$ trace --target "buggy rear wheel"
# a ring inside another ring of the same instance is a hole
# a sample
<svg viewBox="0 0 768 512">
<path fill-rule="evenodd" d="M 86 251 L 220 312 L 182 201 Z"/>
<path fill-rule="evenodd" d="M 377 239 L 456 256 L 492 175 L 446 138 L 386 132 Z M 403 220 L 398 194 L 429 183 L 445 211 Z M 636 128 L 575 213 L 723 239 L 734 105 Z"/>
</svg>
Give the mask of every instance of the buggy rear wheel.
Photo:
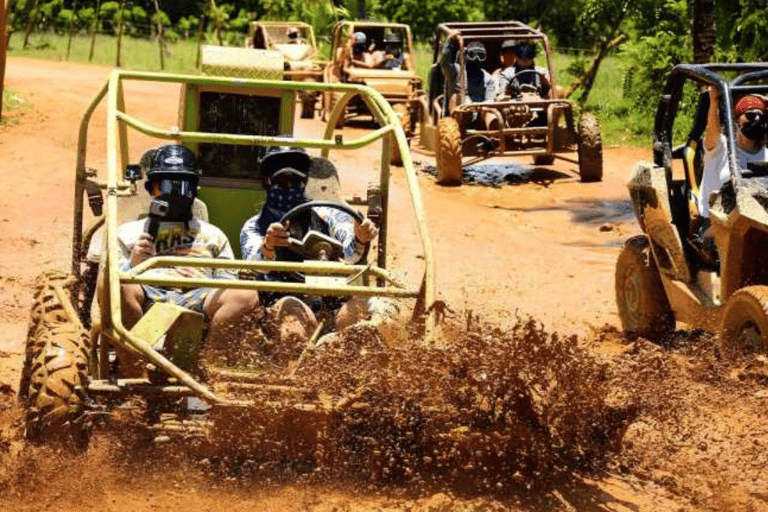
<svg viewBox="0 0 768 512">
<path fill-rule="evenodd" d="M 460 130 L 457 121 L 451 117 L 443 117 L 438 123 L 437 129 L 438 139 L 436 146 L 436 155 L 437 183 L 444 185 L 461 185 L 462 173 L 461 140 Z"/>
<path fill-rule="evenodd" d="M 675 326 L 675 319 L 658 272 L 647 237 L 642 235 L 631 238 L 626 242 L 617 260 L 615 279 L 616 300 L 623 329 L 627 334 L 640 336 L 655 341 L 672 331 Z"/>
<path fill-rule="evenodd" d="M 602 180 L 603 172 L 603 159 L 602 154 L 601 131 L 598 119 L 593 115 L 589 113 L 583 113 L 579 119 L 577 129 L 578 151 L 578 155 L 580 178 L 582 182 L 598 182 Z"/>
<path fill-rule="evenodd" d="M 768 352 L 768 286 L 749 286 L 736 291 L 726 302 L 720 336 L 721 347 L 727 354 L 734 355 L 764 354 Z"/>
<path fill-rule="evenodd" d="M 393 105 L 393 109 L 398 116 L 400 124 L 404 132 L 409 143 L 410 145 L 410 139 L 407 138 L 411 129 L 410 116 L 408 110 L 407 105 L 402 103 Z M 390 164 L 398 166 L 402 166 L 402 158 L 395 139 L 394 134 L 390 137 L 392 141 L 391 146 Z"/>
<path fill-rule="evenodd" d="M 535 165 L 551 165 L 555 159 L 555 155 L 534 155 L 533 160 Z"/>
</svg>

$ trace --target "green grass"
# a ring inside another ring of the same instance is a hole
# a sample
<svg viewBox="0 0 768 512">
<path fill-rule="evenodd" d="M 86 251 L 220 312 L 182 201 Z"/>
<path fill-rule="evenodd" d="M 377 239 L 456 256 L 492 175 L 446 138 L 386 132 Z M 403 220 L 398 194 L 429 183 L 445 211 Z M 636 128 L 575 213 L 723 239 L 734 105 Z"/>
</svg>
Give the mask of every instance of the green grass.
<svg viewBox="0 0 768 512">
<path fill-rule="evenodd" d="M 584 108 L 595 113 L 601 121 L 604 145 L 630 145 L 645 147 L 650 144 L 653 119 L 638 112 L 634 107 L 632 100 L 623 97 L 623 86 L 626 70 L 631 64 L 625 56 L 609 56 L 603 60 L 587 103 Z M 32 34 L 27 50 L 22 49 L 23 34 L 15 33 L 11 39 L 8 54 L 12 56 L 22 56 L 60 61 L 66 60 L 68 36 L 51 34 Z M 160 71 L 159 49 L 157 42 L 125 36 L 122 42 L 121 62 L 124 68 L 137 70 Z M 195 38 L 166 44 L 165 71 L 179 73 L 196 73 L 197 44 Z M 97 36 L 93 64 L 105 66 L 115 66 L 116 38 L 104 35 Z M 427 42 L 415 43 L 413 59 L 417 72 L 422 78 L 426 87 L 429 70 L 432 64 L 432 48 Z M 565 88 L 575 79 L 568 68 L 577 58 L 570 55 L 555 54 L 554 61 L 556 82 Z M 91 40 L 90 36 L 82 35 L 73 38 L 69 61 L 73 62 L 88 63 Z M 581 92 L 577 90 L 571 100 L 576 102 Z"/>
<path fill-rule="evenodd" d="M 11 118 L 8 114 L 16 110 L 23 109 L 27 104 L 26 100 L 18 94 L 8 89 L 3 89 L 2 108 L 2 119 L 0 119 L 0 125 L 4 125 L 11 122 Z"/>
<path fill-rule="evenodd" d="M 32 34 L 27 49 L 23 49 L 23 33 L 15 33 L 11 38 L 8 50 L 10 56 L 28 57 L 59 61 L 66 60 L 68 36 L 49 34 Z M 127 69 L 151 71 L 161 71 L 158 42 L 124 36 L 122 40 L 121 57 L 122 67 Z M 197 40 L 180 40 L 178 43 L 166 43 L 165 71 L 176 73 L 197 73 L 195 67 L 197 55 Z M 116 37 L 99 35 L 96 39 L 92 64 L 104 66 L 116 66 Z M 83 35 L 73 37 L 69 62 L 88 63 L 91 43 L 91 37 Z"/>
</svg>

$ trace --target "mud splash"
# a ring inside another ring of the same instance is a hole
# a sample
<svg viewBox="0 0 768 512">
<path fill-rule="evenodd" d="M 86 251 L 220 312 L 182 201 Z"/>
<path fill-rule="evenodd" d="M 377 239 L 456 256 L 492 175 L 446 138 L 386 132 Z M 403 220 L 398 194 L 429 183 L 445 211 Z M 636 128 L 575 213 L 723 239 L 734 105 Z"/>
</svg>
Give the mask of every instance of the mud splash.
<svg viewBox="0 0 768 512">
<path fill-rule="evenodd" d="M 548 333 L 528 318 L 506 332 L 486 325 L 457 331 L 447 348 L 430 348 L 413 344 L 386 348 L 369 330 L 351 331 L 301 367 L 296 375 L 305 385 L 335 396 L 349 396 L 348 405 L 328 431 L 329 454 L 318 467 L 276 459 L 194 457 L 181 445 L 158 445 L 127 417 L 122 427 L 95 436 L 87 454 L 74 455 L 22 444 L 20 413 L 8 389 L 0 396 L 0 504 L 19 510 L 38 510 L 66 503 L 74 510 L 101 508 L 125 510 L 112 502 L 115 494 L 147 504 L 131 510 L 152 510 L 158 499 L 167 507 L 216 507 L 217 500 L 235 506 L 246 494 L 252 507 L 275 499 L 280 510 L 458 510 L 599 510 L 600 501 L 613 499 L 580 483 L 585 476 L 624 475 L 650 484 L 676 500 L 677 506 L 636 506 L 637 510 L 753 511 L 766 509 L 768 480 L 763 471 L 768 463 L 765 363 L 758 360 L 745 363 L 722 360 L 713 337 L 699 332 L 677 332 L 659 344 L 623 338 L 614 328 L 604 328 L 585 341 Z M 578 499 L 586 499 L 591 505 L 578 506 Z"/>
</svg>

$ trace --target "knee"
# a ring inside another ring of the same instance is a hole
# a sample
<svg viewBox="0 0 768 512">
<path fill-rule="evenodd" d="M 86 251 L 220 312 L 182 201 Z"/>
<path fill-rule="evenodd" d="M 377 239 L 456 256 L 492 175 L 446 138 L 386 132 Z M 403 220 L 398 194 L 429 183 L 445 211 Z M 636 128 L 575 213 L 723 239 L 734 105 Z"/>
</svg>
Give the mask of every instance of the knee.
<svg viewBox="0 0 768 512">
<path fill-rule="evenodd" d="M 140 311 L 145 297 L 143 289 L 140 285 L 132 284 L 123 284 L 120 288 L 123 308 L 128 308 L 132 310 L 138 309 Z"/>
<path fill-rule="evenodd" d="M 224 304 L 222 305 L 231 311 L 234 316 L 239 316 L 247 314 L 257 309 L 259 305 L 259 298 L 257 290 L 228 290 L 223 299 Z"/>
</svg>

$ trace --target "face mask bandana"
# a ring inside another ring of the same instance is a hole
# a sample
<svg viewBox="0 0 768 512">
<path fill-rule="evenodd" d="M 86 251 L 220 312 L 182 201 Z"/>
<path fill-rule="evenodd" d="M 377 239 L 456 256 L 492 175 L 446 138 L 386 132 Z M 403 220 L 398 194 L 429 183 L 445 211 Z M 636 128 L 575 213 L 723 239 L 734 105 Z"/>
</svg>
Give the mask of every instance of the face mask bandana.
<svg viewBox="0 0 768 512">
<path fill-rule="evenodd" d="M 755 115 L 746 124 L 742 125 L 740 129 L 743 135 L 747 138 L 754 141 L 761 141 L 766 134 L 766 121 L 768 121 L 763 115 Z"/>
<path fill-rule="evenodd" d="M 289 211 L 295 207 L 308 201 L 305 195 L 305 186 L 287 187 L 281 187 L 274 185 L 270 185 L 267 190 L 267 197 L 257 224 L 261 235 L 265 235 L 270 224 L 277 222 Z"/>
</svg>

